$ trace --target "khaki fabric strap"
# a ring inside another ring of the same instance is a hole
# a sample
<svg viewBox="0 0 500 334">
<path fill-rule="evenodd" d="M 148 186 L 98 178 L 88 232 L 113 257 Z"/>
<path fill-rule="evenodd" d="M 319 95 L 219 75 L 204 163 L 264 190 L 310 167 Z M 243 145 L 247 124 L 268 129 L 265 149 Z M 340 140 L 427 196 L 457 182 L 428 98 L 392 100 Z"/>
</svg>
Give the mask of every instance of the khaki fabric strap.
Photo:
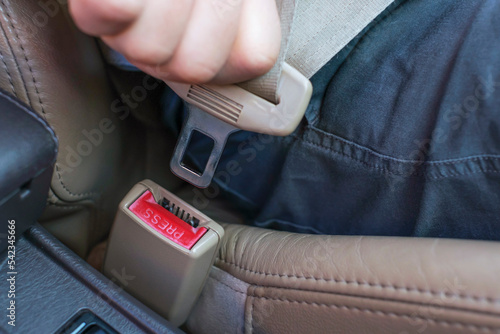
<svg viewBox="0 0 500 334">
<path fill-rule="evenodd" d="M 296 3 L 302 1 L 306 2 L 310 0 L 276 0 L 278 12 L 280 17 L 281 27 L 281 36 L 282 34 L 280 53 L 276 63 L 272 69 L 266 74 L 258 78 L 239 84 L 243 88 L 271 102 L 276 103 L 278 102 L 277 89 L 278 91 L 278 84 L 282 69 L 283 64 L 286 60 L 287 51 L 289 46 L 292 35 L 292 26 L 296 9 Z"/>
<path fill-rule="evenodd" d="M 282 40 L 280 55 L 278 60 L 272 70 L 265 75 L 239 85 L 255 94 L 275 103 L 279 101 L 278 92 L 278 84 L 283 62 L 287 63 L 302 73 L 305 77 L 310 78 L 340 51 L 395 0 L 276 0 L 281 22 Z"/>
</svg>

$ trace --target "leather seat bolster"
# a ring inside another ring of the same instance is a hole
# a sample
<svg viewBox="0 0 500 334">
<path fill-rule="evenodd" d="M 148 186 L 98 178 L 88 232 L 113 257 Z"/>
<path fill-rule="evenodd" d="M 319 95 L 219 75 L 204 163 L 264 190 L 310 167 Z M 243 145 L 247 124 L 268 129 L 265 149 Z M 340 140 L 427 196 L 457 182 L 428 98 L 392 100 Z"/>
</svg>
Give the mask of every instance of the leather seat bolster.
<svg viewBox="0 0 500 334">
<path fill-rule="evenodd" d="M 3 67 L 5 72 L 0 83 L 4 89 L 28 104 L 48 122 L 57 134 L 61 145 L 52 184 L 52 190 L 64 202 L 75 202 L 89 199 L 94 200 L 100 196 L 107 182 L 106 175 L 112 172 L 113 161 L 119 159 L 118 152 L 113 151 L 120 138 L 121 127 L 110 108 L 113 97 L 100 55 L 94 40 L 78 31 L 69 18 L 66 7 L 56 0 L 38 1 L 5 1 L 0 2 L 1 13 L 0 18 L 1 27 L 0 46 Z M 105 117 L 110 123 L 105 129 L 114 128 L 108 133 L 103 133 L 100 124 Z"/>
<path fill-rule="evenodd" d="M 88 247 L 103 237 L 109 230 L 118 202 L 134 183 L 144 178 L 144 168 L 142 164 L 145 149 L 135 142 L 144 137 L 143 129 L 133 125 L 129 110 L 112 89 L 96 40 L 81 33 L 72 22 L 67 9 L 67 1 L 54 0 L 32 1 L 2 0 L 0 5 L 0 88 L 27 104 L 49 123 L 59 140 L 59 151 L 51 184 L 51 190 L 48 200 L 48 208 L 40 220 L 54 234 L 82 256 L 86 254 Z"/>
<path fill-rule="evenodd" d="M 435 333 L 480 331 L 491 332 L 500 332 L 500 297 L 498 286 L 500 275 L 500 244 L 476 241 L 371 237 L 317 236 L 293 234 L 227 224 L 225 238 L 215 265 L 233 277 L 249 285 L 247 292 L 245 332 L 287 332 L 287 327 L 295 332 L 303 330 L 325 330 L 314 326 L 334 326 L 339 328 L 335 332 L 395 332 L 424 330 Z M 369 330 L 365 326 L 375 326 Z"/>
</svg>

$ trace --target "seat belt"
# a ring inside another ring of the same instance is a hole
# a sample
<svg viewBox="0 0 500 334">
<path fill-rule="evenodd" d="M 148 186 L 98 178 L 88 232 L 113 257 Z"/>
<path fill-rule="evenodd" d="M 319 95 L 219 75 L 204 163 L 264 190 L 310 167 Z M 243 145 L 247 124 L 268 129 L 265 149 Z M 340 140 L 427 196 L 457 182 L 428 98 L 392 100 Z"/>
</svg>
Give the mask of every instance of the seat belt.
<svg viewBox="0 0 500 334">
<path fill-rule="evenodd" d="M 277 0 L 278 12 L 280 16 L 282 31 L 282 41 L 280 54 L 277 62 L 271 71 L 263 76 L 240 85 L 249 91 L 274 103 L 278 103 L 278 84 L 284 62 L 296 69 L 305 77 L 309 79 L 340 51 L 391 4 L 395 0 Z"/>
<path fill-rule="evenodd" d="M 278 12 L 280 16 L 282 35 L 280 54 L 275 65 L 267 74 L 252 80 L 235 85 L 222 86 L 212 85 L 195 85 L 166 82 L 176 93 L 188 103 L 189 115 L 183 127 L 170 164 L 171 170 L 181 178 L 200 188 L 208 187 L 213 177 L 228 136 L 239 129 L 280 136 L 285 136 L 294 131 L 303 117 L 313 91 L 309 79 L 352 40 L 395 0 L 276 0 Z M 213 140 L 214 144 L 212 152 L 205 166 L 197 171 L 183 162 L 193 131 L 200 132 Z"/>
<path fill-rule="evenodd" d="M 246 90 L 271 102 L 277 104 L 279 100 L 278 91 L 278 85 L 286 58 L 292 35 L 292 28 L 297 7 L 296 6 L 297 0 L 276 0 L 277 9 L 280 18 L 281 32 L 281 41 L 280 52 L 276 62 L 272 69 L 264 75 L 254 79 L 242 83 L 238 85 Z M 310 0 L 305 0 L 303 2 L 307 2 Z"/>
</svg>

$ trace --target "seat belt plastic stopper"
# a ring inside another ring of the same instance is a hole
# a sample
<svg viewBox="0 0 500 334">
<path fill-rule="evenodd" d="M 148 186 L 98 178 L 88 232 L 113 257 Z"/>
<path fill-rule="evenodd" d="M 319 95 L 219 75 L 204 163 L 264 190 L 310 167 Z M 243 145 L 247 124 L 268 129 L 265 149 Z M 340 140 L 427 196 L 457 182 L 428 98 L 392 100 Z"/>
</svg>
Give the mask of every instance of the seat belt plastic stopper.
<svg viewBox="0 0 500 334">
<path fill-rule="evenodd" d="M 171 82 L 166 82 L 179 96 L 191 105 L 198 108 L 191 108 L 180 135 L 170 165 L 172 172 L 181 178 L 200 188 L 208 187 L 212 179 L 229 135 L 238 129 L 277 136 L 287 136 L 295 130 L 303 117 L 311 98 L 312 92 L 312 83 L 298 71 L 284 62 L 278 86 L 279 104 L 274 104 L 236 85 L 196 85 Z M 206 165 L 198 172 L 190 168 L 183 162 L 194 129 L 199 132 L 211 138 L 214 142 L 214 147 Z"/>
</svg>

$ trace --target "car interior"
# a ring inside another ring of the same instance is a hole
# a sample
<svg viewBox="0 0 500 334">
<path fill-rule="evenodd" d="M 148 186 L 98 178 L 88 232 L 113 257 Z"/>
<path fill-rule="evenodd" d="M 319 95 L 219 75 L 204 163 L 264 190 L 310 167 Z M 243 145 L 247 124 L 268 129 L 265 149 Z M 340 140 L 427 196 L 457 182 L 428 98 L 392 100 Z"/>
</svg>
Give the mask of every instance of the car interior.
<svg viewBox="0 0 500 334">
<path fill-rule="evenodd" d="M 0 5 L 0 153 L 0 197 L 1 307 L 5 314 L 0 322 L 0 331 L 7 333 L 395 333 L 500 333 L 500 243 L 488 241 L 405 237 L 321 235 L 285 232 L 245 224 L 245 212 L 238 211 L 217 188 L 199 189 L 177 177 L 169 169 L 178 136 L 163 125 L 160 107 L 165 83 L 141 72 L 126 72 L 109 65 L 97 40 L 80 32 L 69 15 L 65 0 L 1 0 Z M 149 219 L 166 215 L 174 222 L 163 225 Z"/>
</svg>

